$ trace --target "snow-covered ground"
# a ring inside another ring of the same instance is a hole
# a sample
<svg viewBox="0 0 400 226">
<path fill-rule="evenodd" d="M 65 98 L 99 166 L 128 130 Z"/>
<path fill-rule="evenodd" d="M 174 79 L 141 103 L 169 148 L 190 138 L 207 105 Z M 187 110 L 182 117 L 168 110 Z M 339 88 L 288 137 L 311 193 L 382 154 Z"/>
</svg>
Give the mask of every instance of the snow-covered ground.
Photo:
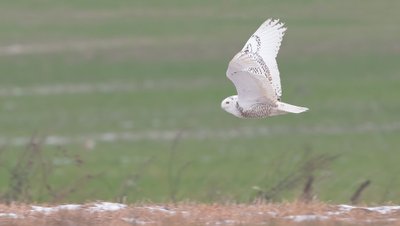
<svg viewBox="0 0 400 226">
<path fill-rule="evenodd" d="M 102 214 L 113 220 L 121 225 L 127 224 L 140 225 L 160 224 L 167 220 L 179 220 L 189 225 L 196 223 L 212 225 L 231 225 L 251 223 L 258 224 L 258 223 L 265 224 L 270 221 L 289 222 L 295 223 L 302 222 L 326 222 L 369 223 L 379 222 L 386 223 L 400 222 L 400 206 L 386 206 L 364 207 L 345 205 L 305 204 L 300 203 L 288 204 L 235 204 L 231 205 L 213 204 L 167 204 L 163 205 L 143 204 L 127 205 L 119 203 L 99 202 L 85 204 L 69 204 L 49 206 L 31 205 L 25 205 L 21 207 L 0 205 L 0 221 L 7 220 L 13 220 L 14 223 L 23 220 L 49 217 L 62 213 L 66 216 L 69 214 L 77 214 L 89 218 L 95 214 L 97 219 L 101 219 Z"/>
</svg>

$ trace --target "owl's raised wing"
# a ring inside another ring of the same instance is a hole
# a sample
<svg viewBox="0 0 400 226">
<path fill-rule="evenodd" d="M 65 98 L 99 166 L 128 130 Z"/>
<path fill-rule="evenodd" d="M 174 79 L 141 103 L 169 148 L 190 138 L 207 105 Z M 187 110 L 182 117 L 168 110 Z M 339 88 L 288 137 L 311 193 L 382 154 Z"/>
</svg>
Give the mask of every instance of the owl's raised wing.
<svg viewBox="0 0 400 226">
<path fill-rule="evenodd" d="M 232 81 L 236 88 L 238 95 L 238 100 L 239 104 L 243 107 L 250 106 L 256 103 L 264 103 L 275 104 L 278 97 L 274 89 L 269 81 L 265 75 L 267 69 L 260 64 L 257 60 L 257 56 L 250 53 L 239 52 L 230 62 L 226 73 L 228 78 Z"/>
<path fill-rule="evenodd" d="M 272 86 L 275 91 L 276 95 L 280 97 L 282 94 L 281 88 L 280 75 L 276 59 L 286 28 L 283 23 L 282 23 L 277 20 L 268 19 L 263 23 L 249 39 L 243 47 L 242 52 L 247 52 L 259 55 L 261 57 L 268 68 L 270 73 L 269 74 L 270 78 L 268 78 Z"/>
</svg>

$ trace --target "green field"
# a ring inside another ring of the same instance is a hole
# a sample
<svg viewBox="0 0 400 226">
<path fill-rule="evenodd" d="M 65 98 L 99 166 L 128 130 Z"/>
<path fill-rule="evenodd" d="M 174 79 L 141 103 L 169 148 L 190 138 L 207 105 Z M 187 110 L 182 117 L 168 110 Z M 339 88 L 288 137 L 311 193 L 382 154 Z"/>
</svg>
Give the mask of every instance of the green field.
<svg viewBox="0 0 400 226">
<path fill-rule="evenodd" d="M 26 148 L 30 137 L 47 139 L 39 149 L 43 152 L 43 164 L 23 165 L 29 172 L 20 173 L 31 179 L 25 189 L 30 192 L 34 201 L 52 200 L 43 186 L 44 180 L 56 190 L 73 187 L 61 201 L 108 200 L 149 201 L 192 200 L 208 202 L 229 200 L 250 201 L 256 194 L 255 186 L 271 195 L 273 200 L 291 200 L 299 196 L 309 174 L 314 176 L 313 192 L 321 201 L 346 202 L 363 181 L 371 180 L 370 186 L 363 192 L 361 201 L 369 203 L 400 202 L 400 115 L 400 73 L 400 27 L 400 2 L 364 0 L 327 2 L 306 0 L 298 1 L 177 1 L 127 1 L 76 1 L 19 1 L 3 0 L 0 4 L 0 141 L 2 145 L 0 159 L 0 192 L 6 194 L 13 182 L 12 172 L 22 154 L 33 150 Z M 269 17 L 280 18 L 288 27 L 278 58 L 285 102 L 309 107 L 311 111 L 298 115 L 288 115 L 260 120 L 240 120 L 220 110 L 220 101 L 236 91 L 225 75 L 228 62 L 261 23 Z M 78 154 L 84 163 L 77 165 L 75 159 Z M 275 186 L 280 192 L 270 194 Z M 86 174 L 95 175 L 86 179 Z"/>
</svg>

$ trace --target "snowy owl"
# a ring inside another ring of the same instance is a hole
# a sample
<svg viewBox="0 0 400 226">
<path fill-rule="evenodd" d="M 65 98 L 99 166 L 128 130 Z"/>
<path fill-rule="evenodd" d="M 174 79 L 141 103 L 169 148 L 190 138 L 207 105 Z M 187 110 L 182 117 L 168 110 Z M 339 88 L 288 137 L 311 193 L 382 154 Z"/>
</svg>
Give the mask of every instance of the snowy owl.
<svg viewBox="0 0 400 226">
<path fill-rule="evenodd" d="M 240 118 L 261 118 L 289 113 L 300 113 L 308 110 L 308 108 L 291 105 L 280 101 L 282 94 L 280 80 L 280 75 L 277 64 L 276 59 L 286 27 L 278 20 L 268 19 L 259 27 L 246 43 L 241 51 L 235 55 L 230 62 L 226 73 L 227 77 L 231 80 L 236 88 L 238 95 L 228 97 L 222 101 L 221 106 L 224 110 L 231 114 Z"/>
</svg>

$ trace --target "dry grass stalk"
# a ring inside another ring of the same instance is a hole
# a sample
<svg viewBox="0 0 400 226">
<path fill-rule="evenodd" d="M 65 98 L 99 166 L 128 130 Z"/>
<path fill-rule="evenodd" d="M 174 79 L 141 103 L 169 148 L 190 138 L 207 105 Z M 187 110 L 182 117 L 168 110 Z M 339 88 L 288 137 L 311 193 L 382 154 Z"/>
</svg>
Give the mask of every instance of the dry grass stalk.
<svg viewBox="0 0 400 226">
<path fill-rule="evenodd" d="M 362 192 L 369 186 L 371 182 L 370 180 L 367 180 L 363 182 L 358 188 L 352 196 L 351 199 L 350 198 L 352 204 L 355 205 L 359 203 L 361 196 Z"/>
</svg>

